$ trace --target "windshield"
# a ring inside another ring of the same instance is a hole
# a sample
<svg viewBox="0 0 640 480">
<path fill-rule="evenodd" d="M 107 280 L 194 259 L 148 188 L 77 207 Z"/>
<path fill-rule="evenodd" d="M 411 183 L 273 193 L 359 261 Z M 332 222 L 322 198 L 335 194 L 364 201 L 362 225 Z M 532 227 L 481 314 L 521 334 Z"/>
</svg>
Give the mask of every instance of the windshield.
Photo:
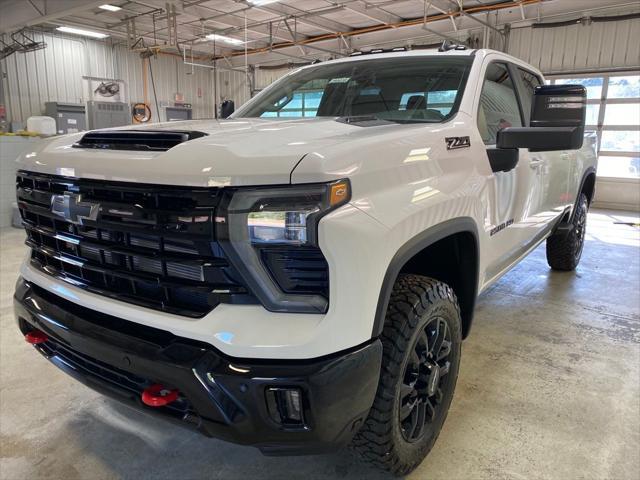
<svg viewBox="0 0 640 480">
<path fill-rule="evenodd" d="M 468 57 L 413 56 L 401 58 L 380 58 L 328 64 L 303 69 L 276 82 L 263 93 L 243 106 L 232 118 L 254 117 L 267 118 L 336 117 L 363 117 L 396 122 L 442 122 L 456 113 L 468 75 L 472 60 Z"/>
</svg>

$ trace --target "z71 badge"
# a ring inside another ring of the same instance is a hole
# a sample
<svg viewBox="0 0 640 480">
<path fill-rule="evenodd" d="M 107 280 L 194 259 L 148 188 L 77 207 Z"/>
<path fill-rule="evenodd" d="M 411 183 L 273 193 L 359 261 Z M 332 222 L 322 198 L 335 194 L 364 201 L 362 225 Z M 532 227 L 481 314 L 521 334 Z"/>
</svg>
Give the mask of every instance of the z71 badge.
<svg viewBox="0 0 640 480">
<path fill-rule="evenodd" d="M 470 148 L 470 136 L 463 136 L 461 137 L 446 137 L 445 140 L 448 150 L 463 148 Z"/>
</svg>

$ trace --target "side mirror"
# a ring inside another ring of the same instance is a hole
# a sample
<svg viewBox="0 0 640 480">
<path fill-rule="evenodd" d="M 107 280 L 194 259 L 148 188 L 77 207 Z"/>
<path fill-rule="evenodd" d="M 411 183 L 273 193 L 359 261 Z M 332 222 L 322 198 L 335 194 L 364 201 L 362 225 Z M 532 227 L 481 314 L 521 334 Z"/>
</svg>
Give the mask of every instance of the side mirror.
<svg viewBox="0 0 640 480">
<path fill-rule="evenodd" d="M 580 85 L 548 85 L 535 88 L 530 127 L 509 127 L 497 132 L 497 147 L 501 149 L 526 148 L 537 151 L 577 150 L 581 148 L 583 143 L 586 112 L 586 89 Z"/>
<path fill-rule="evenodd" d="M 224 119 L 229 117 L 235 110 L 235 105 L 233 100 L 225 100 L 221 103 L 220 112 L 220 116 Z"/>
<path fill-rule="evenodd" d="M 533 105 L 530 124 L 531 127 L 573 127 L 580 128 L 584 131 L 586 112 L 586 88 L 581 85 L 547 85 L 536 87 L 534 94 Z"/>
</svg>

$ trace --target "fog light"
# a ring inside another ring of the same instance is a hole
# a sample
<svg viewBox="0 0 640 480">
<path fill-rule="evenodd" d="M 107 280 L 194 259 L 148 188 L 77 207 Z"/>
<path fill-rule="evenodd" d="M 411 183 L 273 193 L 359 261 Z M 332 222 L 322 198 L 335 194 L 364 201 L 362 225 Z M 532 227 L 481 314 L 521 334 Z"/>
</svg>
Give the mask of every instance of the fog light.
<svg viewBox="0 0 640 480">
<path fill-rule="evenodd" d="M 304 425 L 304 420 L 302 402 L 302 391 L 298 388 L 269 387 L 266 392 L 266 398 L 268 410 L 271 417 L 275 422 L 284 426 L 294 427 Z"/>
</svg>

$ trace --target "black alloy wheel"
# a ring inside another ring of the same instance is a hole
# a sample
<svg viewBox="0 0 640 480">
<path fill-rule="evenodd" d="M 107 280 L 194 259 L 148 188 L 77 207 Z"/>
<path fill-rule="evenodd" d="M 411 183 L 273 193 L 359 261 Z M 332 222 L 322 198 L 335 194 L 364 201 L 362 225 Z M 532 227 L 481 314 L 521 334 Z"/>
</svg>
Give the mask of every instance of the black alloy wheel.
<svg viewBox="0 0 640 480">
<path fill-rule="evenodd" d="M 451 343 L 450 333 L 446 322 L 441 318 L 437 317 L 431 319 L 424 327 L 414 343 L 403 377 L 403 382 L 400 388 L 400 403 L 399 416 L 402 435 L 409 442 L 413 442 L 421 438 L 437 416 L 441 407 L 444 395 L 443 390 L 443 384 L 451 366 L 448 358 L 451 353 Z"/>
</svg>

